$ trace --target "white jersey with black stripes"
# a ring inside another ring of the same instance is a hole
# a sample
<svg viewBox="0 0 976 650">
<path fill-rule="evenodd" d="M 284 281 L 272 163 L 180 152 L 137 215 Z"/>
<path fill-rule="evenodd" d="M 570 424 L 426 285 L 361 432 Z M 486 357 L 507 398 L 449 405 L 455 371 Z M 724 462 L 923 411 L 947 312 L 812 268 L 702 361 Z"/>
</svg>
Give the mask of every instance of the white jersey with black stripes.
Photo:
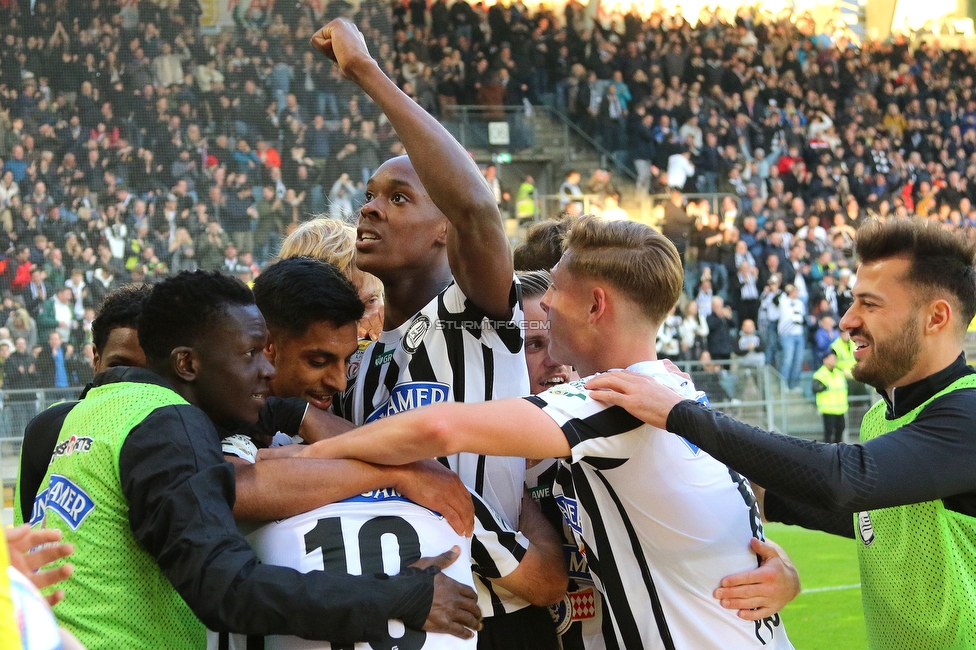
<svg viewBox="0 0 976 650">
<path fill-rule="evenodd" d="M 454 281 L 398 329 L 382 332 L 378 340 L 353 358 L 349 371 L 349 387 L 333 407 L 338 414 L 358 425 L 424 405 L 442 402 L 476 402 L 529 395 L 530 391 L 524 355 L 523 314 L 518 296 L 518 280 L 513 278 L 511 297 L 512 313 L 509 320 L 501 322 L 489 320 L 464 294 Z M 468 488 L 481 495 L 508 527 L 517 530 L 524 485 L 524 459 L 461 453 L 445 459 L 450 468 L 457 473 Z M 516 611 L 527 606 L 527 602 L 479 578 L 477 585 L 482 604 L 490 603 L 490 607 L 481 607 L 485 616 Z"/>
<path fill-rule="evenodd" d="M 555 499 L 572 529 L 596 584 L 605 597 L 604 615 L 611 617 L 618 645 L 627 649 L 744 648 L 790 649 L 791 645 L 778 615 L 756 622 L 739 619 L 734 610 L 722 608 L 712 594 L 724 576 L 756 568 L 759 559 L 748 547 L 753 536 L 763 540 L 762 523 L 749 482 L 679 436 L 646 425 L 618 407 L 611 407 L 591 399 L 582 379 L 527 398 L 546 412 L 561 427 L 572 449 L 571 457 L 561 462 L 554 489 Z M 630 370 L 656 377 L 689 399 L 703 398 L 690 381 L 669 374 L 661 361 L 631 365 Z"/>
<path fill-rule="evenodd" d="M 245 536 L 264 563 L 290 567 L 303 572 L 322 570 L 360 575 L 382 573 L 394 575 L 420 558 L 437 556 L 456 545 L 462 549 L 461 556 L 443 572 L 461 583 L 474 586 L 472 568 L 491 578 L 504 577 L 515 570 L 528 545 L 524 537 L 506 528 L 483 501 L 473 494 L 477 515 L 474 536 L 471 540 L 457 534 L 441 515 L 409 501 L 392 489 L 376 490 L 263 526 Z M 261 637 L 208 632 L 208 650 L 250 650 L 257 647 L 266 650 L 371 650 L 375 648 L 398 648 L 402 650 L 459 650 L 476 648 L 476 641 L 406 629 L 399 621 L 389 621 L 385 640 L 344 645 L 285 636 Z"/>
</svg>

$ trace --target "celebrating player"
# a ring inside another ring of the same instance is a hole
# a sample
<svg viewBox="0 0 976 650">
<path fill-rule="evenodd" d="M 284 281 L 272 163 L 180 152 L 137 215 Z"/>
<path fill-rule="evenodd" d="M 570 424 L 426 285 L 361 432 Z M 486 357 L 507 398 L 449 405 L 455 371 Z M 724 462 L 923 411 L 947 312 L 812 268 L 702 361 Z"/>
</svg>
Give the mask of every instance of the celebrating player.
<svg viewBox="0 0 976 650">
<path fill-rule="evenodd" d="M 739 614 L 722 607 L 712 594 L 724 575 L 756 567 L 762 524 L 749 483 L 690 443 L 641 423 L 618 408 L 609 408 L 594 400 L 578 380 L 528 398 L 465 405 L 443 404 L 404 413 L 306 448 L 310 456 L 357 458 L 379 463 L 399 463 L 461 451 L 540 458 L 563 457 L 556 485 L 557 499 L 604 597 L 616 642 L 622 647 L 705 648 L 791 648 L 776 611 L 799 592 L 795 574 L 787 570 L 776 594 L 754 600 L 755 611 Z M 563 257 L 553 274 L 554 282 L 542 302 L 551 328 L 550 355 L 557 361 L 575 366 L 583 376 L 618 367 L 666 378 L 687 397 L 697 397 L 689 381 L 675 379 L 655 357 L 655 333 L 682 290 L 682 264 L 673 245 L 648 227 L 632 222 L 606 222 L 586 217 L 572 227 Z"/>
<path fill-rule="evenodd" d="M 474 592 L 442 575 L 430 575 L 423 567 L 449 565 L 452 555 L 426 561 L 394 578 L 324 573 L 304 575 L 289 569 L 262 565 L 236 529 L 229 509 L 234 496 L 233 470 L 222 459 L 216 426 L 234 428 L 257 420 L 274 371 L 262 353 L 268 332 L 249 289 L 237 280 L 199 272 L 179 275 L 155 286 L 139 321 L 139 339 L 150 369 L 124 368 L 100 374 L 93 389 L 67 415 L 39 497 L 41 513 L 35 525 L 58 528 L 75 547 L 73 576 L 64 584 L 65 598 L 55 609 L 60 621 L 90 648 L 199 648 L 205 640 L 202 621 L 214 628 L 259 634 L 285 633 L 344 642 L 382 638 L 389 618 L 401 619 L 408 627 L 449 632 L 467 638 L 479 624 Z M 96 430 L 89 438 L 76 434 Z"/>
<path fill-rule="evenodd" d="M 356 83 L 383 110 L 409 154 L 383 163 L 368 182 L 358 225 L 357 266 L 382 280 L 386 298 L 383 333 L 365 352 L 352 385 L 338 405 L 338 412 L 356 424 L 374 421 L 401 411 L 436 402 L 474 402 L 529 394 L 523 350 L 523 340 L 511 252 L 493 193 L 471 157 L 436 120 L 395 86 L 370 56 L 360 33 L 348 20 L 334 20 L 314 35 L 311 44 L 337 63 L 341 76 Z M 525 531 L 533 543 L 548 524 L 538 525 L 521 517 L 524 486 L 524 460 L 457 453 L 446 459 L 468 487 L 483 496 L 508 526 Z M 557 645 L 548 613 L 481 580 L 478 590 L 486 621 L 478 646 L 543 650 Z M 555 542 L 551 559 L 539 564 L 535 582 L 543 595 L 550 595 L 565 583 L 560 548 Z M 547 538 L 557 539 L 553 531 L 545 531 Z"/>
<path fill-rule="evenodd" d="M 864 609 L 870 647 L 886 650 L 910 650 L 976 647 L 976 546 L 976 442 L 972 417 L 976 407 L 976 371 L 966 364 L 963 348 L 967 327 L 976 313 L 976 244 L 932 221 L 890 220 L 866 224 L 857 233 L 858 275 L 853 289 L 854 303 L 839 323 L 856 344 L 853 378 L 876 387 L 883 398 L 865 415 L 861 427 L 861 444 L 824 444 L 762 431 L 685 400 L 654 381 L 624 373 L 610 373 L 590 383 L 599 400 L 620 405 L 646 422 L 679 434 L 766 488 L 764 509 L 768 518 L 857 538 Z"/>
</svg>

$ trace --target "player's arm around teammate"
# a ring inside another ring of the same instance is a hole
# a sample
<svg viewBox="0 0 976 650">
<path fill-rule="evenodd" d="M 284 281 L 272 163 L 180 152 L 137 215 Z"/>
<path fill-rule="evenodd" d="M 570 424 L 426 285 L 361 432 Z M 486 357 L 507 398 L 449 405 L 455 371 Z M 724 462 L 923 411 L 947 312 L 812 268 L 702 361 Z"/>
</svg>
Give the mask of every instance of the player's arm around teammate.
<svg viewBox="0 0 976 650">
<path fill-rule="evenodd" d="M 301 455 L 318 458 L 357 458 L 377 463 L 395 465 L 423 458 L 444 456 L 464 451 L 500 456 L 513 455 L 536 459 L 569 457 L 572 452 L 566 437 L 556 422 L 542 410 L 524 399 L 516 398 L 476 404 L 440 404 L 406 412 L 370 424 L 343 435 L 305 447 Z M 779 547 L 754 540 L 751 547 L 762 559 L 764 565 L 754 570 L 725 578 L 714 594 L 727 609 L 738 609 L 741 619 L 759 620 L 780 610 L 800 592 L 800 585 L 796 569 Z"/>
</svg>

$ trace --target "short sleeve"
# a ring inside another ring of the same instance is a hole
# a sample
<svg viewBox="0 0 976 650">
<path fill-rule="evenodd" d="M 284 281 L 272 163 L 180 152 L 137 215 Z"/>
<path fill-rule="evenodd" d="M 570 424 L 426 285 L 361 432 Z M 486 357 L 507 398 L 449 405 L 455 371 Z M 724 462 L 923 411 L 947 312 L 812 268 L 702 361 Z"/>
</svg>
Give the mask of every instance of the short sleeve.
<svg viewBox="0 0 976 650">
<path fill-rule="evenodd" d="M 244 434 L 234 434 L 222 439 L 221 443 L 222 451 L 225 456 L 235 456 L 244 460 L 252 464 L 256 462 L 258 449 L 250 437 Z"/>
</svg>

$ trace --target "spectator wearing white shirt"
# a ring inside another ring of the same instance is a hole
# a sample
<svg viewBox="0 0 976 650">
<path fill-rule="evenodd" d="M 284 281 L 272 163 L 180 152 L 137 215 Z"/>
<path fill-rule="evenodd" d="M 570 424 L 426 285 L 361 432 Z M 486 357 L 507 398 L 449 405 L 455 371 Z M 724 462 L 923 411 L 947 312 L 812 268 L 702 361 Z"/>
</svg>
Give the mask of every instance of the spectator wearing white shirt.
<svg viewBox="0 0 976 650">
<path fill-rule="evenodd" d="M 667 174 L 667 178 L 668 186 L 683 189 L 687 181 L 695 172 L 695 165 L 690 161 L 691 155 L 690 151 L 686 150 L 679 153 L 672 154 L 668 159 Z"/>
</svg>

